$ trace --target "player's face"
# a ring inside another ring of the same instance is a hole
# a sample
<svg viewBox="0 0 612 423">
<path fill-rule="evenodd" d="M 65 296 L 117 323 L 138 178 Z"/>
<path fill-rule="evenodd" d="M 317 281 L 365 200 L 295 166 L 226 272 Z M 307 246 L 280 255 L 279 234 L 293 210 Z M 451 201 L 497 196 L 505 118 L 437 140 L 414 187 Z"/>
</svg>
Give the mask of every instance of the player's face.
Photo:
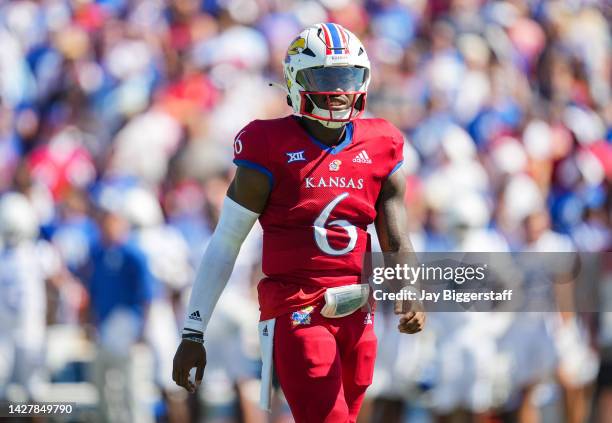
<svg viewBox="0 0 612 423">
<path fill-rule="evenodd" d="M 322 67 L 305 69 L 298 72 L 297 79 L 298 83 L 304 87 L 306 91 L 331 93 L 338 92 L 338 95 L 330 94 L 311 94 L 309 95 L 313 102 L 321 109 L 336 111 L 341 111 L 349 109 L 354 103 L 356 94 L 345 94 L 352 92 L 359 91 L 362 87 L 367 77 L 368 69 L 357 67 Z"/>
<path fill-rule="evenodd" d="M 122 241 L 126 237 L 129 230 L 129 225 L 127 221 L 116 213 L 106 212 L 101 217 L 101 228 L 102 236 L 106 243 L 113 244 Z"/>
</svg>

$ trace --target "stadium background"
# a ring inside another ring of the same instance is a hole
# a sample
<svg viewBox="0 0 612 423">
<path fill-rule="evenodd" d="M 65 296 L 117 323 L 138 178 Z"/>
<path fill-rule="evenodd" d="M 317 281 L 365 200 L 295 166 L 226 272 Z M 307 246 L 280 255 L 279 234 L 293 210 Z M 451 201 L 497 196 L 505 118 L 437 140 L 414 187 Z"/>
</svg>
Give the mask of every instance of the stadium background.
<svg viewBox="0 0 612 423">
<path fill-rule="evenodd" d="M 262 422 L 268 418 L 254 407 L 258 396 L 255 284 L 259 276 L 260 234 L 255 229 L 244 247 L 233 276 L 214 317 L 208 337 L 209 358 L 204 389 L 190 399 L 172 385 L 170 370 L 184 305 L 194 271 L 214 225 L 231 173 L 232 138 L 248 121 L 289 114 L 283 91 L 268 82 L 282 82 L 281 62 L 290 41 L 305 25 L 326 21 L 340 22 L 363 40 L 372 62 L 372 81 L 368 96 L 367 114 L 387 118 L 406 134 L 407 202 L 414 246 L 422 251 L 576 248 L 580 251 L 599 252 L 610 250 L 610 183 L 612 176 L 612 125 L 610 31 L 611 6 L 605 1 L 361 0 L 97 0 L 0 1 L 0 400 L 76 401 L 75 421 L 90 420 L 100 415 L 109 421 L 161 421 Z M 375 381 L 364 409 L 364 421 L 427 422 L 453 411 L 459 421 L 471 412 L 477 421 L 500 421 L 502 413 L 516 410 L 525 392 L 546 421 L 557 422 L 577 411 L 564 411 L 561 384 L 571 391 L 580 411 L 568 421 L 584 421 L 583 415 L 600 409 L 599 421 L 612 421 L 610 374 L 612 330 L 609 313 L 567 319 L 559 330 L 558 316 L 540 317 L 536 325 L 511 316 L 502 331 L 495 331 L 492 317 L 430 318 L 430 327 L 421 335 L 397 339 L 391 322 L 376 316 L 381 345 Z M 533 346 L 533 351 L 505 351 L 511 328 L 520 335 L 510 344 Z M 271 417 L 275 421 L 292 421 L 280 398 Z M 531 369 L 523 379 L 511 378 L 525 368 Z"/>
</svg>

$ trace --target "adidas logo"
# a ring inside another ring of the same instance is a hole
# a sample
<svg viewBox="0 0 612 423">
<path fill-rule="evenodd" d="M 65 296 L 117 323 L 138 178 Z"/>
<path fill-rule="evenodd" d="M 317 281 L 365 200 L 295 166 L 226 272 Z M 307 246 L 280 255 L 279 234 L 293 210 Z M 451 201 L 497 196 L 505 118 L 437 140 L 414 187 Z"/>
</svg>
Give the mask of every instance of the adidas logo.
<svg viewBox="0 0 612 423">
<path fill-rule="evenodd" d="M 199 311 L 196 311 L 189 315 L 189 319 L 199 321 L 201 322 L 202 320 Z"/>
<path fill-rule="evenodd" d="M 358 155 L 354 157 L 352 161 L 356 163 L 372 164 L 372 161 L 365 150 L 362 150 Z"/>
<path fill-rule="evenodd" d="M 263 330 L 262 332 L 262 336 L 269 336 L 268 333 L 268 329 L 267 325 L 266 325 Z"/>
</svg>

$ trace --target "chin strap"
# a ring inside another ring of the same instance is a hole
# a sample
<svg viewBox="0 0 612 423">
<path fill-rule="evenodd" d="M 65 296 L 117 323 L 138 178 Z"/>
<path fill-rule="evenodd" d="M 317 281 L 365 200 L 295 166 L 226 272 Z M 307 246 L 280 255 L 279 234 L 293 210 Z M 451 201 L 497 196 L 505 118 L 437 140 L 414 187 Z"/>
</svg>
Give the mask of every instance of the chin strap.
<svg viewBox="0 0 612 423">
<path fill-rule="evenodd" d="M 337 129 L 342 127 L 349 123 L 349 121 L 342 121 L 338 122 L 319 119 L 313 116 L 304 116 L 308 118 L 317 121 L 322 125 L 328 128 Z M 304 95 L 311 103 L 313 108 L 311 113 L 314 115 L 323 116 L 330 113 L 330 111 L 322 108 L 318 107 L 310 95 Z M 338 111 L 331 111 L 331 117 L 332 116 L 337 119 L 348 119 L 352 112 L 353 108 L 351 107 L 346 110 Z"/>
<path fill-rule="evenodd" d="M 348 121 L 346 122 L 335 122 L 322 120 L 311 116 L 305 115 L 299 115 L 303 117 L 317 122 L 323 126 L 327 128 L 333 129 L 337 129 L 341 128 L 349 123 Z"/>
</svg>

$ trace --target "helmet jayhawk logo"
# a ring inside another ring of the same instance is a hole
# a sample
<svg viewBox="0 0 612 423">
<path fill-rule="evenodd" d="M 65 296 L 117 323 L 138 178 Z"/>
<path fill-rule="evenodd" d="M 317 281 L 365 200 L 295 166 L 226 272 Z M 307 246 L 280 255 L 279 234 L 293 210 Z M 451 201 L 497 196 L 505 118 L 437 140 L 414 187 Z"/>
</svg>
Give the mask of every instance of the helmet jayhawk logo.
<svg viewBox="0 0 612 423">
<path fill-rule="evenodd" d="M 293 55 L 301 53 L 305 48 L 306 46 L 306 40 L 301 37 L 297 37 L 291 44 L 288 49 L 287 54 L 288 55 Z"/>
<path fill-rule="evenodd" d="M 287 51 L 284 62 L 287 64 L 291 62 L 291 56 L 293 56 L 302 53 L 306 50 L 306 39 L 300 36 L 299 36 L 291 43 Z"/>
</svg>

